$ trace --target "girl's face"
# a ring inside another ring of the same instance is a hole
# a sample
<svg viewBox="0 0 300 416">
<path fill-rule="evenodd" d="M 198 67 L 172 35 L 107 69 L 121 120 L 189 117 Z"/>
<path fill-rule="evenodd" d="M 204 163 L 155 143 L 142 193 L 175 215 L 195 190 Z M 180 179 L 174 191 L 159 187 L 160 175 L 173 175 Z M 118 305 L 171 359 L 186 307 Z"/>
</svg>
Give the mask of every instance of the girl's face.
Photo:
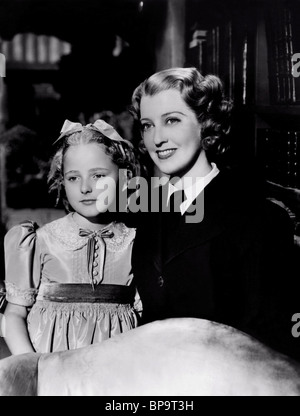
<svg viewBox="0 0 300 416">
<path fill-rule="evenodd" d="M 148 152 L 155 164 L 164 174 L 181 177 L 185 175 L 193 176 L 193 168 L 199 158 L 201 151 L 201 127 L 194 112 L 190 109 L 182 98 L 180 92 L 175 89 L 170 89 L 159 93 L 153 96 L 143 96 L 140 105 L 142 131 L 145 145 Z"/>
<path fill-rule="evenodd" d="M 118 167 L 105 152 L 104 147 L 95 143 L 71 145 L 66 152 L 64 159 L 64 183 L 67 199 L 74 210 L 81 216 L 93 222 L 101 213 L 107 211 L 108 206 L 100 203 L 103 199 L 99 198 L 97 204 L 97 199 L 101 193 L 105 190 L 105 196 L 108 197 L 107 201 L 114 201 L 116 194 L 116 187 L 118 183 Z M 106 184 L 108 180 L 113 180 L 115 185 L 107 188 Z"/>
</svg>

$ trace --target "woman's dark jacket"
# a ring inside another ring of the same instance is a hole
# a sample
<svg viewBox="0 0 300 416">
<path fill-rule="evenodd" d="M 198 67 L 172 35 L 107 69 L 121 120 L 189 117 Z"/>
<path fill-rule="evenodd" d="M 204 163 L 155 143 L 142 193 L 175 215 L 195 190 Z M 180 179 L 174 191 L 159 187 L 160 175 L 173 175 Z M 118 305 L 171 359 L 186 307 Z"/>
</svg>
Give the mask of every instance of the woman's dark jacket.
<svg viewBox="0 0 300 416">
<path fill-rule="evenodd" d="M 235 327 L 248 333 L 284 352 L 291 353 L 290 349 L 295 345 L 291 336 L 291 317 L 295 313 L 293 299 L 294 290 L 291 269 L 291 257 L 293 250 L 293 230 L 291 221 L 287 212 L 277 205 L 261 197 L 253 184 L 243 182 L 239 177 L 228 172 L 220 172 L 197 198 L 204 198 L 203 220 L 197 223 L 187 223 L 187 216 L 179 213 L 140 213 L 137 228 L 137 235 L 133 252 L 133 268 L 138 289 L 143 305 L 143 322 L 176 317 L 194 317 L 220 322 Z"/>
</svg>

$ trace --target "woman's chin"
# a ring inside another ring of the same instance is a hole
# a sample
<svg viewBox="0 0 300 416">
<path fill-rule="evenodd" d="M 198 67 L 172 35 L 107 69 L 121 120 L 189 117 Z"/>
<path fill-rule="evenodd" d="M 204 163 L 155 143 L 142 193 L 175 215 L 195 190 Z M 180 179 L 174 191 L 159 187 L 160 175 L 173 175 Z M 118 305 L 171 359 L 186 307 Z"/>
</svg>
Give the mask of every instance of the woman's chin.
<svg viewBox="0 0 300 416">
<path fill-rule="evenodd" d="M 176 166 L 175 161 L 169 160 L 165 160 L 155 159 L 157 160 L 153 160 L 156 166 L 163 174 L 168 176 L 173 175 L 171 176 L 176 176 L 177 172 L 180 171 L 180 168 Z"/>
<path fill-rule="evenodd" d="M 158 169 L 163 173 L 163 175 L 169 176 L 171 178 L 182 178 L 186 176 L 189 176 L 189 172 L 190 172 L 193 165 L 187 164 L 176 163 L 175 159 L 173 162 L 171 161 L 167 163 L 163 163 L 157 164 Z"/>
<path fill-rule="evenodd" d="M 174 166 L 174 164 L 164 165 L 166 164 L 160 164 L 162 165 L 158 166 L 159 170 L 163 173 L 163 175 L 169 176 L 170 178 L 175 177 L 180 177 L 182 176 L 183 168 L 180 166 Z"/>
</svg>

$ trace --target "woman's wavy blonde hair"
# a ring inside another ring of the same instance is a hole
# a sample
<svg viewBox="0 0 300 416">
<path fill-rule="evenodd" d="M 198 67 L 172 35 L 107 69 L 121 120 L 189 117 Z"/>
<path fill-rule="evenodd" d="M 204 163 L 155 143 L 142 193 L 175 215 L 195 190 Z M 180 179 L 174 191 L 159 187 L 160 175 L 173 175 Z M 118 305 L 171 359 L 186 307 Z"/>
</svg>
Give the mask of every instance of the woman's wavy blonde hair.
<svg viewBox="0 0 300 416">
<path fill-rule="evenodd" d="M 136 121 L 140 121 L 140 104 L 143 96 L 153 96 L 163 91 L 174 89 L 180 92 L 183 99 L 187 105 L 195 114 L 201 126 L 201 143 L 203 148 L 211 160 L 216 156 L 223 154 L 229 147 L 229 134 L 231 127 L 232 102 L 225 98 L 224 93 L 223 85 L 219 77 L 212 75 L 203 76 L 195 67 L 190 68 L 172 68 L 158 72 L 153 75 L 140 84 L 135 90 L 132 97 L 132 104 L 130 110 Z M 141 142 L 141 150 L 143 146 Z"/>
</svg>

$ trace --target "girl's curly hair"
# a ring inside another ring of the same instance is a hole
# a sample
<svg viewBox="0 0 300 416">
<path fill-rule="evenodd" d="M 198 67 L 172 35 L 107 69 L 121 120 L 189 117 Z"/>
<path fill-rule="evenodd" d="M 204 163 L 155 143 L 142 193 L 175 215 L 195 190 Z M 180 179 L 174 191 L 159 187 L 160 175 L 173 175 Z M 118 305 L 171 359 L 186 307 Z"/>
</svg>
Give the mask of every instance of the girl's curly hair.
<svg viewBox="0 0 300 416">
<path fill-rule="evenodd" d="M 201 139 L 202 147 L 206 152 L 210 160 L 222 154 L 229 149 L 229 134 L 231 127 L 232 102 L 226 99 L 224 95 L 223 85 L 219 77 L 212 75 L 203 76 L 195 67 L 190 68 L 171 68 L 156 73 L 139 85 L 135 90 L 132 97 L 132 105 L 130 110 L 136 121 L 140 121 L 140 104 L 143 96 L 153 96 L 163 91 L 171 89 L 175 89 L 179 91 L 183 99 L 188 106 L 195 114 L 201 126 Z"/>
<path fill-rule="evenodd" d="M 82 144 L 96 143 L 103 146 L 106 153 L 117 166 L 121 169 L 127 170 L 127 178 L 129 181 L 132 177 L 139 176 L 141 167 L 132 144 L 128 141 L 116 142 L 107 137 L 89 125 L 83 127 L 82 131 L 68 132 L 59 139 L 57 143 L 57 148 L 51 162 L 48 177 L 49 192 L 57 192 L 56 205 L 61 201 L 68 212 L 73 210 L 66 197 L 64 186 L 64 157 L 69 147 Z"/>
</svg>

